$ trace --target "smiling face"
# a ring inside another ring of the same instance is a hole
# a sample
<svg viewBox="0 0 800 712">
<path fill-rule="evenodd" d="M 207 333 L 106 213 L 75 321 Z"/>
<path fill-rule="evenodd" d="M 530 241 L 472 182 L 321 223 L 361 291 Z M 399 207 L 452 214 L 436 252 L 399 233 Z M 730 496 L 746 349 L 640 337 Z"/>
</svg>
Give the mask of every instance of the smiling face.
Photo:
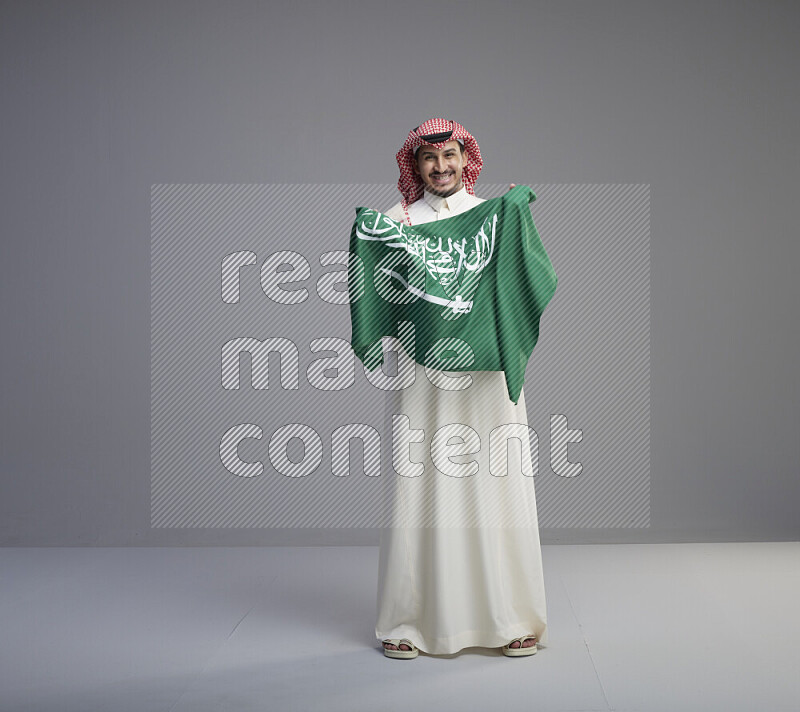
<svg viewBox="0 0 800 712">
<path fill-rule="evenodd" d="M 467 160 L 467 153 L 456 139 L 446 143 L 443 148 L 439 149 L 433 146 L 423 144 L 418 150 L 414 169 L 416 174 L 420 176 L 425 188 L 430 192 L 443 197 L 447 197 L 462 188 L 462 172 Z"/>
</svg>

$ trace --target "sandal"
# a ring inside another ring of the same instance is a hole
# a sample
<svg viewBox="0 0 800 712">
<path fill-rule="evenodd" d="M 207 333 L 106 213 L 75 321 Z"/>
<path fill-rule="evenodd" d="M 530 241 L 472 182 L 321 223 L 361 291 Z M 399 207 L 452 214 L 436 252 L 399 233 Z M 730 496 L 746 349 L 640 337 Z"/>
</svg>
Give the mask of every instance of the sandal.
<svg viewBox="0 0 800 712">
<path fill-rule="evenodd" d="M 527 647 L 523 647 L 523 641 L 533 638 L 536 642 L 536 636 L 532 634 L 513 639 L 513 640 L 501 647 L 504 655 L 513 657 L 516 656 L 527 656 L 536 654 L 538 651 L 536 643 L 535 641 L 533 645 Z M 508 647 L 515 642 L 519 642 L 520 647 L 516 648 Z"/>
<path fill-rule="evenodd" d="M 389 649 L 383 646 L 384 655 L 391 658 L 400 659 L 410 659 L 418 657 L 419 652 L 418 648 L 409 640 L 405 638 L 401 639 L 386 639 L 381 642 L 384 643 L 388 643 L 396 646 L 397 650 Z M 408 645 L 411 650 L 400 650 L 400 644 L 402 643 Z"/>
</svg>

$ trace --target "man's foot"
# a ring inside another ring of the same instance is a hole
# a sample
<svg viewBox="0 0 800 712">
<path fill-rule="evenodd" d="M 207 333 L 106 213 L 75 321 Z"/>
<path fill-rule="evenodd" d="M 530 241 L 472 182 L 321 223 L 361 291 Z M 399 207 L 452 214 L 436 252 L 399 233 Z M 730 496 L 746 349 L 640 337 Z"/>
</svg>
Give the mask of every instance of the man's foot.
<svg viewBox="0 0 800 712">
<path fill-rule="evenodd" d="M 520 645 L 520 641 L 515 639 L 508 647 L 513 649 L 517 648 L 522 647 L 529 647 L 536 644 L 536 636 L 531 636 L 523 639 L 522 646 Z"/>
<path fill-rule="evenodd" d="M 383 645 L 385 649 L 396 650 L 399 648 L 397 646 L 387 641 L 383 641 Z M 411 650 L 411 647 L 404 643 L 401 643 L 399 649 L 406 651 Z"/>
<path fill-rule="evenodd" d="M 413 643 L 408 638 L 393 638 L 383 640 L 384 654 L 386 657 L 398 659 L 412 659 L 418 657 L 419 651 Z"/>
<path fill-rule="evenodd" d="M 538 650 L 536 646 L 537 640 L 535 634 L 530 634 L 514 639 L 502 647 L 502 651 L 504 655 L 513 657 L 520 656 L 527 656 L 536 654 Z"/>
</svg>

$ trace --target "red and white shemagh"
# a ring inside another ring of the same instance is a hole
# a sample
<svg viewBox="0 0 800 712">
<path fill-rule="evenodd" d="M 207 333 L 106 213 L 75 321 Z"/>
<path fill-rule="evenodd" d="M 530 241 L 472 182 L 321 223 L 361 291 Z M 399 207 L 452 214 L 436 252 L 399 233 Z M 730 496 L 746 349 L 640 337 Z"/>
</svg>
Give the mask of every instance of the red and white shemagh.
<svg viewBox="0 0 800 712">
<path fill-rule="evenodd" d="M 467 159 L 462 171 L 462 182 L 467 192 L 474 195 L 474 185 L 481 170 L 483 161 L 477 141 L 463 126 L 456 122 L 439 118 L 431 118 L 410 132 L 401 149 L 397 152 L 396 157 L 400 172 L 398 188 L 403 196 L 402 206 L 408 217 L 407 206 L 423 197 L 424 187 L 422 180 L 414 171 L 416 161 L 414 150 L 421 145 L 431 145 L 440 149 L 450 140 L 461 140 L 466 150 Z M 449 136 L 438 142 L 424 141 L 423 136 L 434 136 L 451 132 Z"/>
</svg>

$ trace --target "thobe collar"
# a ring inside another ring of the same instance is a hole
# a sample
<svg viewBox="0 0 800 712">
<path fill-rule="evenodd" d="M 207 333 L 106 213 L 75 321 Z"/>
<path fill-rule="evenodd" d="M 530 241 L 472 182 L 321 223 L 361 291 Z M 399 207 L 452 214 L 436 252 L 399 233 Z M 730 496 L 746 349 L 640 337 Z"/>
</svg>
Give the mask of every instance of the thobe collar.
<svg viewBox="0 0 800 712">
<path fill-rule="evenodd" d="M 466 198 L 468 194 L 463 184 L 459 190 L 447 197 L 438 196 L 430 192 L 426 189 L 423 193 L 423 198 L 431 208 L 439 213 L 444 207 L 451 211 L 455 210 Z"/>
</svg>

